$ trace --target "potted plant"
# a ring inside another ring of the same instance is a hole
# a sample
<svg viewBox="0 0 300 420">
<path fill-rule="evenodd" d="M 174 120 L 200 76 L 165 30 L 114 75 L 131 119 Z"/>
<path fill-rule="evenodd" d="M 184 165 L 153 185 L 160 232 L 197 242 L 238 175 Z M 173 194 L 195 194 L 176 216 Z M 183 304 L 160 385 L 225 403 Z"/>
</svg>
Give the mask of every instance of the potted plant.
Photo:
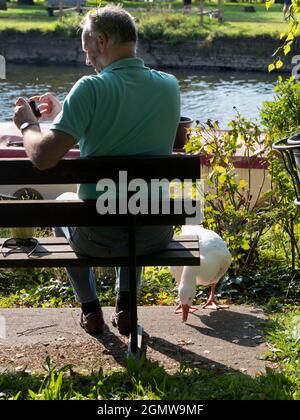
<svg viewBox="0 0 300 420">
<path fill-rule="evenodd" d="M 178 125 L 174 144 L 174 149 L 182 149 L 187 142 L 188 142 L 190 133 L 189 130 L 192 126 L 194 120 L 189 117 L 184 117 L 182 116 Z"/>
</svg>

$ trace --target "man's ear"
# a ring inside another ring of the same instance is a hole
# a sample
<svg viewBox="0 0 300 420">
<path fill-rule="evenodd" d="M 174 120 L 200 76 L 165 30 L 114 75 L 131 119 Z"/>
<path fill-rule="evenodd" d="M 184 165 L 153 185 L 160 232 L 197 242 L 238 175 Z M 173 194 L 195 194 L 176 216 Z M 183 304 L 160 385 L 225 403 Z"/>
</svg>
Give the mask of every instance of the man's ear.
<svg viewBox="0 0 300 420">
<path fill-rule="evenodd" d="M 99 32 L 97 38 L 97 45 L 98 49 L 102 54 L 105 50 L 109 39 L 107 34 L 104 32 Z"/>
</svg>

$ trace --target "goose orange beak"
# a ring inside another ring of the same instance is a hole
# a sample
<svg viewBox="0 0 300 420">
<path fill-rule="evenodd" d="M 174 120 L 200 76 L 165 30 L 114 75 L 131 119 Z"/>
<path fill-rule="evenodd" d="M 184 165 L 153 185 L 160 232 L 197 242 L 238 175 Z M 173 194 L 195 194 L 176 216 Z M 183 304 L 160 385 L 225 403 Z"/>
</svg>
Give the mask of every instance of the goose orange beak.
<svg viewBox="0 0 300 420">
<path fill-rule="evenodd" d="M 189 312 L 193 313 L 199 309 L 190 306 L 186 304 L 180 304 L 176 307 L 175 311 L 176 315 L 177 313 L 181 313 L 182 315 L 182 322 L 186 322 L 187 321 Z"/>
<path fill-rule="evenodd" d="M 186 305 L 182 305 L 182 322 L 186 322 L 188 318 L 189 310 L 190 309 L 189 305 L 185 304 Z"/>
</svg>

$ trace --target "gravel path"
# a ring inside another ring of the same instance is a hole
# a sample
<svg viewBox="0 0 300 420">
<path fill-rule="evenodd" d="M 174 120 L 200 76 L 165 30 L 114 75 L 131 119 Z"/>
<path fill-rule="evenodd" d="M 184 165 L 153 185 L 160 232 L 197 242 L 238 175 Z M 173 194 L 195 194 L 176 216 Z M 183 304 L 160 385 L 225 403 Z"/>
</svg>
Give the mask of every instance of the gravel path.
<svg viewBox="0 0 300 420">
<path fill-rule="evenodd" d="M 261 309 L 243 305 L 231 305 L 229 309 L 216 311 L 199 309 L 195 314 L 191 314 L 186 324 L 181 322 L 179 315 L 175 315 L 173 307 L 138 307 L 139 324 L 143 325 L 147 357 L 151 360 L 159 362 L 170 373 L 176 371 L 181 363 L 189 363 L 196 367 L 211 368 L 222 371 L 234 370 L 253 375 L 265 372 L 266 364 L 262 357 L 267 348 L 261 325 L 267 321 Z M 30 371 L 40 371 L 45 362 L 46 356 L 50 356 L 58 367 L 68 364 L 73 364 L 76 370 L 84 372 L 102 368 L 106 370 L 119 369 L 123 364 L 127 349 L 127 338 L 121 336 L 109 323 L 113 307 L 104 307 L 104 316 L 108 324 L 108 329 L 102 336 L 97 338 L 87 335 L 78 324 L 81 309 L 75 308 L 51 309 L 17 309 L 0 309 L 0 356 L 0 371 L 15 369 L 20 370 L 25 368 Z"/>
</svg>

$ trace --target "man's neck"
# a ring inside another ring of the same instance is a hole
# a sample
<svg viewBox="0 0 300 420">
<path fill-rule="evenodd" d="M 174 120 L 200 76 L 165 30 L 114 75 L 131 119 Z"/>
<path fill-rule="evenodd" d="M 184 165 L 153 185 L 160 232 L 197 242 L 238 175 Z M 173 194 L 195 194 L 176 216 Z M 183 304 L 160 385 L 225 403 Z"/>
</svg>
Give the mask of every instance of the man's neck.
<svg viewBox="0 0 300 420">
<path fill-rule="evenodd" d="M 103 69 L 108 66 L 115 62 L 120 60 L 134 58 L 136 57 L 135 50 L 131 43 L 130 45 L 125 44 L 124 46 L 120 47 L 120 46 L 110 49 L 108 54 L 104 57 L 103 58 L 102 69 Z"/>
</svg>

